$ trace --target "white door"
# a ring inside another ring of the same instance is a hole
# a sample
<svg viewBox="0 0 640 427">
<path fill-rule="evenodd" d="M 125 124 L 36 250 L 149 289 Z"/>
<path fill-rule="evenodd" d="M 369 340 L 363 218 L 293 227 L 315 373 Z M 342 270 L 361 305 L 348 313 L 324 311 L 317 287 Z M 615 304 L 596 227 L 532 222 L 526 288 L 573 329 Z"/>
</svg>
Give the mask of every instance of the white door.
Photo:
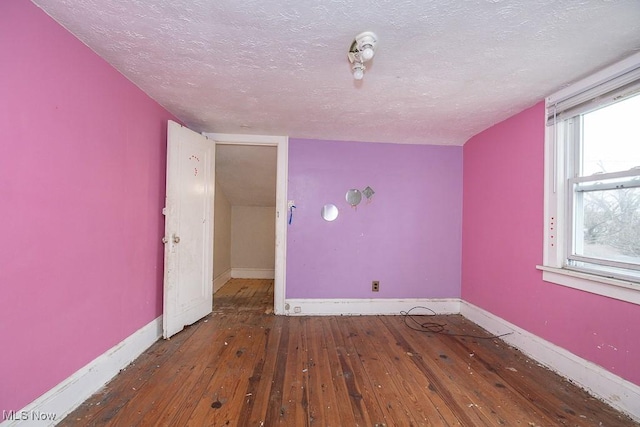
<svg viewBox="0 0 640 427">
<path fill-rule="evenodd" d="M 164 290 L 163 313 L 163 337 L 168 338 L 212 312 L 213 274 L 213 217 L 215 178 L 215 143 L 195 132 L 169 120 L 168 127 L 165 223 Z"/>
</svg>

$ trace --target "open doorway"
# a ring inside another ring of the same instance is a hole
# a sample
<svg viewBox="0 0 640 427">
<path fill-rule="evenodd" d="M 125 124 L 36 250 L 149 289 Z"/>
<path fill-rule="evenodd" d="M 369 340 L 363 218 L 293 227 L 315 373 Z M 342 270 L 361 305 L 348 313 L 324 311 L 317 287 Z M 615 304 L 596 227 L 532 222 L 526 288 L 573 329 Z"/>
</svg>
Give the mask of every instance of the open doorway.
<svg viewBox="0 0 640 427">
<path fill-rule="evenodd" d="M 286 198 L 287 138 L 246 135 L 204 134 L 216 142 L 216 193 L 214 215 L 214 293 L 232 278 L 245 280 L 245 285 L 255 279 L 263 288 L 266 282 L 273 283 L 270 293 L 272 301 L 270 308 L 277 314 L 284 314 L 287 199 Z"/>
<path fill-rule="evenodd" d="M 277 164 L 277 148 L 273 146 L 260 146 L 216 143 L 216 175 L 214 239 L 214 309 L 221 303 L 226 306 L 235 301 L 240 310 L 248 308 L 241 305 L 255 305 L 255 301 L 248 297 L 255 294 L 270 295 L 270 300 L 263 309 L 267 313 L 273 311 L 273 281 L 275 277 L 276 178 Z M 229 287 L 237 288 L 230 296 L 224 291 Z"/>
</svg>

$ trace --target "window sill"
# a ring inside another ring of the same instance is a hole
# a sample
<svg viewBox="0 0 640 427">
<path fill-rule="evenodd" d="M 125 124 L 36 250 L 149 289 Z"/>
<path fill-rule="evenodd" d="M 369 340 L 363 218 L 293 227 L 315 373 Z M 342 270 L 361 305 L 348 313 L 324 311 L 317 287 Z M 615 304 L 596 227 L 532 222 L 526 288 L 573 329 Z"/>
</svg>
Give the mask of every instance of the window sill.
<svg viewBox="0 0 640 427">
<path fill-rule="evenodd" d="M 544 273 L 542 277 L 544 281 L 584 291 L 635 304 L 640 305 L 640 284 L 632 282 L 598 276 L 586 273 L 560 268 L 544 266 L 535 266 Z"/>
</svg>

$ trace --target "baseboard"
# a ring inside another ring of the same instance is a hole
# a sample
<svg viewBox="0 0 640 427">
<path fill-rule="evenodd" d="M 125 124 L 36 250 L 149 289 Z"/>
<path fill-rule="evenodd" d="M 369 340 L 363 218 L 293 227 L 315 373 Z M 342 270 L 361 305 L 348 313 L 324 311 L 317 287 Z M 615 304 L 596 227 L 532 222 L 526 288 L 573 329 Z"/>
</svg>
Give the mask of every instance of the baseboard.
<svg viewBox="0 0 640 427">
<path fill-rule="evenodd" d="M 583 388 L 593 395 L 632 417 L 635 421 L 640 421 L 640 387 L 614 374 L 609 371 L 529 332 L 468 302 L 462 301 L 460 314 L 493 334 L 497 335 L 511 332 L 513 334 L 502 337 L 503 340 L 533 359 Z"/>
<path fill-rule="evenodd" d="M 16 426 L 50 426 L 56 424 L 101 388 L 130 363 L 134 360 L 162 336 L 162 315 L 149 323 L 101 355 L 21 410 L 13 413 L 11 420 L 0 423 L 1 427 Z M 42 421 L 47 417 L 49 421 Z"/>
<path fill-rule="evenodd" d="M 231 275 L 232 270 L 229 268 L 228 270 L 214 278 L 213 285 L 213 291 L 214 293 L 218 291 L 226 282 L 232 278 L 232 273 Z"/>
<path fill-rule="evenodd" d="M 321 315 L 398 315 L 403 311 L 407 311 L 416 306 L 421 306 L 429 308 L 433 310 L 438 314 L 456 314 L 460 312 L 460 300 L 456 298 L 452 299 L 427 299 L 418 298 L 414 299 L 287 299 L 285 302 L 285 315 L 300 316 Z"/>
<path fill-rule="evenodd" d="M 396 315 L 417 306 L 427 307 L 439 314 L 460 314 L 493 334 L 513 333 L 501 338 L 530 357 L 561 375 L 617 409 L 640 421 L 640 387 L 615 375 L 603 368 L 578 356 L 470 303 L 456 299 L 286 299 L 285 314 L 295 316 L 324 315 Z M 21 410 L 14 413 L 14 419 L 0 423 L 0 427 L 19 426 L 37 426 L 54 425 L 101 388 L 131 362 L 162 336 L 162 316 L 160 316 L 106 352 Z M 55 414 L 55 421 L 35 421 L 35 415 Z"/>
<path fill-rule="evenodd" d="M 243 268 L 231 268 L 231 278 L 254 279 L 274 279 L 275 275 L 275 269 Z"/>
</svg>

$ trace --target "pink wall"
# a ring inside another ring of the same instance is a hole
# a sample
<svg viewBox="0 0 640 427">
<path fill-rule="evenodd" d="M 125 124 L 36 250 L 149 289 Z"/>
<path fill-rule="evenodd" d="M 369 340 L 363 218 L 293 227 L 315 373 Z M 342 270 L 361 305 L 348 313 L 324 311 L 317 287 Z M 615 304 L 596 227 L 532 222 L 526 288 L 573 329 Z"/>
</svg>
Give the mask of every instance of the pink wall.
<svg viewBox="0 0 640 427">
<path fill-rule="evenodd" d="M 161 239 L 164 223 L 160 212 L 164 200 L 166 120 L 172 116 L 30 2 L 23 0 L 3 0 L 0 4 L 0 194 L 3 243 L 0 247 L 0 336 L 3 340 L 0 355 L 0 410 L 18 410 L 53 387 L 80 368 L 161 314 L 163 264 Z"/>
<path fill-rule="evenodd" d="M 540 103 L 474 136 L 464 147 L 464 188 L 462 298 L 553 343 L 597 364 L 630 381 L 640 385 L 640 373 L 637 356 L 640 352 L 640 306 L 544 282 L 535 266 L 542 263 L 543 227 L 544 104 Z"/>
<path fill-rule="evenodd" d="M 402 145 L 291 139 L 289 144 L 289 169 L 288 198 L 297 202 L 293 220 L 288 229 L 287 258 L 287 298 L 439 298 L 460 296 L 461 238 L 462 147 Z M 376 193 L 369 204 L 365 200 L 356 208 L 350 207 L 344 198 L 349 188 L 363 189 L 370 185 Z M 322 205 L 333 202 L 339 209 L 339 217 L 333 222 L 325 222 L 320 215 Z M 371 293 L 371 280 L 381 281 L 380 293 Z"/>
</svg>

